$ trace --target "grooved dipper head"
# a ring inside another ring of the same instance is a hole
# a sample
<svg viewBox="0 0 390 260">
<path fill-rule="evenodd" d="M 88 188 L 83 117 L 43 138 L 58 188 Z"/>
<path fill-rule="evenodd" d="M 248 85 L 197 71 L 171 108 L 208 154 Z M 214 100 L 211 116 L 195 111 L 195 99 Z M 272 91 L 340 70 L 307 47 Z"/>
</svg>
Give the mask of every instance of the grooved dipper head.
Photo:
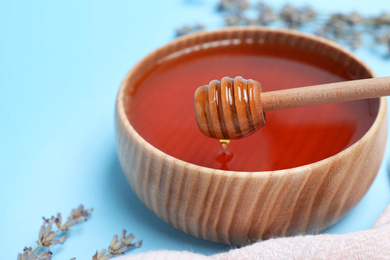
<svg viewBox="0 0 390 260">
<path fill-rule="evenodd" d="M 246 80 L 239 76 L 234 78 L 224 77 L 221 81 L 213 80 L 207 85 L 199 87 L 196 91 L 194 97 L 195 114 L 200 131 L 207 136 L 218 139 L 238 139 L 249 135 L 253 133 L 261 127 L 265 125 L 265 116 L 262 110 L 260 97 L 261 93 L 261 86 L 259 82 L 250 79 Z"/>
</svg>

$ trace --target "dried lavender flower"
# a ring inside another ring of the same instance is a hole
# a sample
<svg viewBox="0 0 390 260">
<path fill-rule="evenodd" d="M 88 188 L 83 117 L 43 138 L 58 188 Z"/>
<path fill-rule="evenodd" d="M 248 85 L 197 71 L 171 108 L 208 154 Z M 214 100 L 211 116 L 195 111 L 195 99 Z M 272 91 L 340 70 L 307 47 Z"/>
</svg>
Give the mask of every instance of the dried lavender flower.
<svg viewBox="0 0 390 260">
<path fill-rule="evenodd" d="M 389 53 L 390 55 L 390 37 L 387 41 L 388 54 Z"/>
<path fill-rule="evenodd" d="M 387 44 L 387 43 L 390 39 L 390 28 L 389 30 L 384 33 L 385 34 L 380 34 L 375 36 L 376 43 L 383 44 Z"/>
<path fill-rule="evenodd" d="M 363 18 L 359 13 L 355 12 L 351 13 L 351 14 L 346 16 L 346 22 L 351 26 L 355 26 L 361 23 L 362 23 L 363 19 Z"/>
<path fill-rule="evenodd" d="M 55 220 L 56 225 L 58 229 L 60 229 L 62 224 L 62 218 L 61 213 L 57 213 L 57 218 Z"/>
<path fill-rule="evenodd" d="M 305 6 L 300 9 L 302 10 L 300 10 L 303 21 L 307 22 L 312 20 L 315 19 L 318 14 L 317 13 L 314 8 L 308 5 Z"/>
<path fill-rule="evenodd" d="M 184 26 L 176 30 L 176 37 L 179 37 L 187 34 L 201 31 L 205 29 L 205 26 L 201 24 L 197 24 L 193 26 Z"/>
<path fill-rule="evenodd" d="M 23 254 L 19 253 L 17 257 L 17 260 L 35 260 L 37 258 L 37 254 L 36 256 L 32 251 L 32 248 L 30 247 L 25 247 L 23 250 Z"/>
<path fill-rule="evenodd" d="M 85 217 L 86 219 L 93 211 L 93 207 L 92 209 L 84 210 L 84 206 L 82 204 L 76 209 L 72 209 L 71 216 L 67 219 L 76 219 L 81 217 Z"/>
<path fill-rule="evenodd" d="M 106 254 L 106 250 L 104 249 L 99 252 L 97 250 L 94 256 L 93 255 L 93 260 L 107 260 L 111 258 L 113 256 L 109 253 Z"/>
<path fill-rule="evenodd" d="M 41 252 L 40 252 L 36 260 L 47 260 L 52 259 L 52 252 L 48 250 L 45 251 Z"/>
<path fill-rule="evenodd" d="M 118 240 L 118 235 L 115 235 L 112 240 L 109 247 L 109 253 L 113 255 L 119 255 L 130 249 L 136 248 L 141 246 L 143 241 L 139 241 L 135 243 L 131 243 L 135 236 L 132 234 L 126 236 L 126 231 L 124 228 Z"/>
<path fill-rule="evenodd" d="M 279 17 L 276 14 L 273 9 L 273 8 L 261 1 L 257 4 L 257 9 L 259 13 L 258 17 L 256 21 L 258 25 L 266 26 L 273 22 L 277 21 Z"/>
<path fill-rule="evenodd" d="M 280 17 L 282 21 L 284 21 L 286 27 L 291 29 L 295 29 L 299 28 L 302 24 L 303 20 L 303 18 L 301 10 L 289 4 L 287 4 L 281 9 L 280 13 Z"/>
<path fill-rule="evenodd" d="M 39 233 L 39 239 L 37 242 L 39 247 L 43 246 L 48 247 L 53 246 L 51 245 L 61 244 L 65 242 L 67 238 L 68 237 L 64 236 L 58 239 L 54 240 L 58 233 L 58 231 L 56 232 L 52 231 L 52 227 L 56 220 L 56 218 L 51 216 L 50 220 L 43 218 L 44 220 Z"/>
<path fill-rule="evenodd" d="M 352 50 L 355 50 L 362 46 L 361 36 L 359 32 L 353 31 L 352 33 L 347 36 L 347 41 Z"/>
<path fill-rule="evenodd" d="M 377 42 L 382 43 L 386 45 L 388 50 L 388 54 L 390 54 L 390 28 L 386 33 L 382 35 L 378 35 L 377 38 Z"/>
<path fill-rule="evenodd" d="M 24 251 L 23 254 L 19 253 L 17 257 L 17 260 L 48 260 L 52 258 L 52 252 L 48 250 L 41 252 L 37 255 L 35 254 L 31 247 L 25 247 L 23 251 Z"/>
<path fill-rule="evenodd" d="M 218 11 L 243 11 L 249 8 L 249 2 L 246 0 L 221 0 L 218 5 L 217 8 Z"/>
<path fill-rule="evenodd" d="M 340 39 L 344 35 L 345 29 L 345 21 L 344 23 L 345 18 L 343 14 L 341 14 L 335 13 L 337 14 L 332 14 L 325 24 L 325 29 L 328 33 L 331 39 Z"/>
<path fill-rule="evenodd" d="M 369 20 L 372 25 L 377 28 L 380 28 L 384 26 L 390 26 L 390 13 L 386 12 L 382 12 L 379 16 L 375 17 L 371 17 Z"/>
<path fill-rule="evenodd" d="M 60 228 L 60 230 L 65 232 L 68 231 L 69 231 L 69 227 L 74 226 L 74 225 L 83 221 L 86 221 L 87 219 L 87 217 L 83 216 L 76 218 L 71 218 L 66 221 Z"/>
<path fill-rule="evenodd" d="M 61 227 L 60 228 L 60 230 L 65 232 L 68 231 L 69 231 L 69 227 L 74 226 L 74 225 L 83 221 L 86 221 L 88 217 L 93 211 L 93 209 L 91 209 L 85 210 L 83 205 L 80 205 L 78 208 L 72 209 L 70 217 L 68 217 L 68 219 L 62 226 L 61 223 L 61 215 L 59 212 L 57 215 L 57 222 L 60 222 L 56 225 Z"/>
<path fill-rule="evenodd" d="M 224 18 L 226 26 L 231 26 L 244 25 L 248 25 L 249 23 L 249 19 L 248 19 L 243 15 L 239 13 L 230 13 L 226 15 L 225 14 Z"/>
</svg>

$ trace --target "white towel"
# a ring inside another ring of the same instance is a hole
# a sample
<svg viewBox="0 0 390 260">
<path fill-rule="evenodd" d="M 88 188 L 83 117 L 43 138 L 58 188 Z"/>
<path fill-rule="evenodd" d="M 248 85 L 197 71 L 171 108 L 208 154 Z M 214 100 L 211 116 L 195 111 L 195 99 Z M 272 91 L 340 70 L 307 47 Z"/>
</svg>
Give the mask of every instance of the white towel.
<svg viewBox="0 0 390 260">
<path fill-rule="evenodd" d="M 164 259 L 169 260 L 176 259 L 207 260 L 236 259 L 271 259 L 295 259 L 299 260 L 312 259 L 390 259 L 390 204 L 385 211 L 381 214 L 371 229 L 343 234 L 323 234 L 276 238 L 259 242 L 237 249 L 233 249 L 228 252 L 207 256 L 186 251 L 170 251 L 166 250 L 145 252 L 146 253 L 130 254 L 114 258 L 118 260 L 151 259 Z"/>
</svg>

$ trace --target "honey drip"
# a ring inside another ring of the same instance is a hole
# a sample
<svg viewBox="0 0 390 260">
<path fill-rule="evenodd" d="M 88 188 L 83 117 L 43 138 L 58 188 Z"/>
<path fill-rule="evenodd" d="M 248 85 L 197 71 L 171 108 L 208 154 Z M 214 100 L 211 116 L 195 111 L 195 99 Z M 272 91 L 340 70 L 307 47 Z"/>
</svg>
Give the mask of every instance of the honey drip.
<svg viewBox="0 0 390 260">
<path fill-rule="evenodd" d="M 216 160 L 217 162 L 221 163 L 221 170 L 229 170 L 228 166 L 227 164 L 231 161 L 233 157 L 233 153 L 232 152 L 228 150 L 228 144 L 229 144 L 231 140 L 227 139 L 220 139 L 221 148 L 222 148 L 221 152 L 217 155 Z"/>
<path fill-rule="evenodd" d="M 226 148 L 227 150 L 228 144 L 229 144 L 231 140 L 227 139 L 219 139 L 222 149 L 222 152 L 223 154 L 226 153 Z"/>
</svg>

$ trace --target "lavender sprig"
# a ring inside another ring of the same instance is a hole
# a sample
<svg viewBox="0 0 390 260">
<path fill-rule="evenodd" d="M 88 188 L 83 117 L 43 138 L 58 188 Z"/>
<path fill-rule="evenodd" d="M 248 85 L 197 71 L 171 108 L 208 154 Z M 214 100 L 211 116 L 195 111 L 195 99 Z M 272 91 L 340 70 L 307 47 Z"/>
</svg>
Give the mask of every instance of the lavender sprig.
<svg viewBox="0 0 390 260">
<path fill-rule="evenodd" d="M 266 26 L 281 25 L 286 28 L 298 30 L 304 29 L 317 35 L 348 46 L 354 50 L 366 45 L 375 44 L 387 46 L 388 52 L 390 55 L 390 13 L 384 12 L 376 16 L 363 16 L 357 12 L 347 13 L 334 13 L 322 14 L 310 6 L 300 6 L 287 4 L 276 10 L 262 0 L 252 4 L 246 0 L 220 0 L 216 7 L 216 10 L 224 20 L 225 26 L 240 26 L 253 25 Z M 202 30 L 207 27 L 203 25 L 198 25 L 194 26 L 186 26 L 178 29 L 176 35 L 177 37 Z M 366 41 L 371 39 L 371 43 Z"/>
<path fill-rule="evenodd" d="M 78 208 L 72 209 L 71 215 L 69 216 L 67 221 L 62 225 L 62 218 L 60 213 L 57 213 L 57 217 L 52 216 L 50 219 L 43 218 L 43 223 L 39 231 L 37 243 L 38 245 L 33 251 L 31 247 L 24 247 L 23 253 L 19 253 L 16 260 L 47 260 L 52 258 L 52 253 L 49 248 L 54 245 L 63 244 L 67 239 L 66 235 L 59 236 L 60 232 L 64 233 L 70 230 L 69 228 L 82 221 L 86 221 L 88 216 L 92 213 L 93 209 L 84 210 L 84 206 L 80 205 Z M 49 249 L 38 254 L 36 252 L 42 247 L 45 247 Z M 54 224 L 57 227 L 57 231 L 52 231 Z"/>
<path fill-rule="evenodd" d="M 132 242 L 135 236 L 132 234 L 126 236 L 126 230 L 124 229 L 120 235 L 121 236 L 115 235 L 112 239 L 108 249 L 108 253 L 106 255 L 106 250 L 104 249 L 99 252 L 97 251 L 93 257 L 93 260 L 106 260 L 110 259 L 114 255 L 120 255 L 124 254 L 127 250 L 133 249 L 141 246 L 142 245 L 142 241 L 140 241 L 133 243 Z"/>
<path fill-rule="evenodd" d="M 84 209 L 84 205 L 80 205 L 78 208 L 72 209 L 71 213 L 66 222 L 62 225 L 62 217 L 60 213 L 57 213 L 57 217 L 52 216 L 50 219 L 43 218 L 43 222 L 38 235 L 37 247 L 33 250 L 32 247 L 26 247 L 23 249 L 23 253 L 19 253 L 16 260 L 48 260 L 52 259 L 52 253 L 49 249 L 52 245 L 63 244 L 67 239 L 66 235 L 59 236 L 60 232 L 64 233 L 70 230 L 71 227 L 83 221 L 86 221 L 88 217 L 93 211 L 93 209 Z M 92 257 L 93 260 L 106 260 L 111 259 L 113 255 L 119 255 L 123 254 L 128 250 L 142 246 L 142 241 L 132 243 L 135 236 L 132 234 L 126 236 L 126 230 L 123 230 L 119 237 L 115 235 L 110 244 L 108 250 L 108 254 L 105 249 L 96 252 Z M 49 248 L 48 249 L 37 254 L 37 250 L 43 247 Z M 57 228 L 56 232 L 52 230 L 54 226 L 54 224 Z M 76 260 L 76 258 L 74 257 L 69 260 Z"/>
</svg>

